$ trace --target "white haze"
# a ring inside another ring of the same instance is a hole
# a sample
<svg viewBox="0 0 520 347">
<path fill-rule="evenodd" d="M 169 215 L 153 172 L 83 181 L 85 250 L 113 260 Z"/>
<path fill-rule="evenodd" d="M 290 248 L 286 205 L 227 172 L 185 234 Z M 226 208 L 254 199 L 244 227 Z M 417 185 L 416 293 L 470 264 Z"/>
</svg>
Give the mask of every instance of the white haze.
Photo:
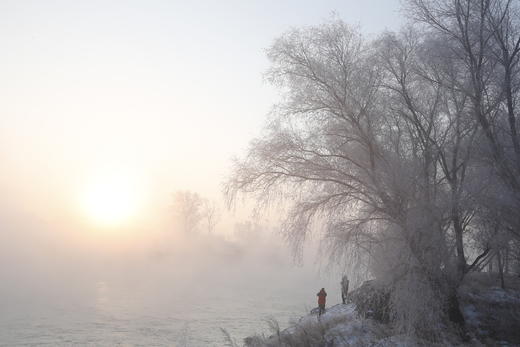
<svg viewBox="0 0 520 347">
<path fill-rule="evenodd" d="M 158 0 L 121 2 L 9 1 L 0 2 L 0 45 L 5 53 L 0 58 L 0 304 L 0 344 L 29 343 L 69 344 L 84 343 L 109 345 L 127 341 L 171 345 L 183 337 L 191 341 L 190 346 L 205 345 L 201 333 L 218 346 L 221 326 L 239 337 L 263 329 L 262 319 L 271 315 L 285 323 L 316 305 L 316 292 L 323 286 L 330 292 L 329 302 L 339 302 L 339 274 L 325 271 L 326 259 L 317 258 L 317 243 L 309 242 L 301 265 L 296 265 L 273 220 L 260 223 L 261 228 L 249 233 L 236 233 L 235 225 L 253 220 L 249 206 L 238 205 L 236 212 L 225 210 L 220 187 L 229 173 L 231 158 L 244 152 L 249 141 L 254 137 L 279 95 L 261 78 L 269 64 L 264 51 L 278 35 L 291 27 L 318 23 L 335 11 L 351 23 L 358 23 L 370 34 L 398 24 L 398 1 L 286 1 L 183 2 Z M 83 214 L 79 196 L 99 170 L 113 165 L 139 181 L 140 209 L 126 225 L 114 228 L 101 228 Z M 223 214 L 214 234 L 183 235 L 175 226 L 170 194 L 186 188 L 217 201 Z M 164 332 L 148 331 L 149 326 L 164 326 Z"/>
<path fill-rule="evenodd" d="M 309 249 L 303 266 L 297 266 L 283 241 L 276 231 L 237 225 L 235 231 L 226 236 L 201 232 L 191 235 L 184 235 L 174 228 L 174 222 L 165 223 L 156 230 L 132 231 L 138 235 L 132 240 L 126 240 L 115 230 L 110 231 L 115 235 L 78 242 L 74 237 L 64 238 L 64 231 L 47 221 L 16 213 L 4 205 L 0 219 L 3 231 L 0 235 L 0 277 L 0 309 L 3 313 L 0 323 L 0 340 L 10 343 L 25 341 L 58 343 L 55 337 L 68 334 L 70 341 L 82 344 L 88 336 L 99 335 L 98 343 L 107 344 L 129 341 L 145 343 L 178 343 L 179 339 L 188 338 L 190 346 L 203 346 L 207 341 L 219 346 L 222 336 L 218 328 L 225 328 L 238 337 L 266 330 L 263 320 L 271 316 L 286 324 L 315 306 L 315 293 L 322 287 L 327 287 L 331 304 L 339 301 L 338 282 L 339 275 L 320 270 L 313 249 Z M 132 331 L 132 326 L 142 329 L 154 324 L 148 319 L 156 320 L 165 326 L 164 336 Z M 54 338 L 42 341 L 40 334 L 46 332 Z M 68 230 L 69 234 L 85 230 Z M 118 329 L 125 332 L 114 335 Z"/>
</svg>

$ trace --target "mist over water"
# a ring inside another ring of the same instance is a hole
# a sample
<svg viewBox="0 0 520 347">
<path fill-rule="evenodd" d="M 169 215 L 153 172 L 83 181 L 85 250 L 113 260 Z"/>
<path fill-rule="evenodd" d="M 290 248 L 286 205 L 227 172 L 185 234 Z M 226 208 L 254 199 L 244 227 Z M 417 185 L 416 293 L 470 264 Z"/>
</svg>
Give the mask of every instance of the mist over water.
<svg viewBox="0 0 520 347">
<path fill-rule="evenodd" d="M 20 230 L 10 238 L 3 237 L 1 244 L 0 289 L 0 340 L 2 345 L 28 345 L 35 344 L 64 345 L 166 345 L 189 346 L 222 346 L 223 340 L 222 327 L 238 340 L 256 333 L 268 333 L 265 318 L 274 317 L 284 326 L 308 312 L 316 303 L 315 293 L 323 286 L 329 291 L 330 305 L 341 300 L 338 291 L 338 276 L 319 269 L 313 249 L 308 249 L 302 266 L 297 266 L 280 237 L 270 230 L 236 233 L 228 237 L 217 235 L 179 235 L 174 232 L 147 233 L 155 241 L 134 243 L 123 250 L 91 246 L 73 249 L 63 240 L 50 241 L 52 231 L 32 228 L 37 223 L 26 216 L 18 218 L 4 214 L 1 219 L 4 230 Z"/>
</svg>

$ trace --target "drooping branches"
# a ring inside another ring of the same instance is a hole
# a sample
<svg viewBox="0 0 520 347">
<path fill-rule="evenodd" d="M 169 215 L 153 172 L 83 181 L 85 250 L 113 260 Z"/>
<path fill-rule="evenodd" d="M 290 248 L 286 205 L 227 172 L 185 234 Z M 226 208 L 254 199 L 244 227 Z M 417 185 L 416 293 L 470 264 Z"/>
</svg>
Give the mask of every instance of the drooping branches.
<svg viewBox="0 0 520 347">
<path fill-rule="evenodd" d="M 413 0 L 408 2 L 410 15 L 423 26 L 411 26 L 399 33 L 387 33 L 372 41 L 367 41 L 355 30 L 336 19 L 319 26 L 292 30 L 276 40 L 268 52 L 272 65 L 267 77 L 283 92 L 282 101 L 275 107 L 262 136 L 253 141 L 246 156 L 235 161 L 235 167 L 226 186 L 226 193 L 231 200 L 241 193 L 250 193 L 267 203 L 276 198 L 283 200 L 290 206 L 282 229 L 297 253 L 315 225 L 321 231 L 326 251 L 334 261 L 354 256 L 376 275 L 386 278 L 396 291 L 396 303 L 413 284 L 428 287 L 431 295 L 424 303 L 438 300 L 440 309 L 435 319 L 440 319 L 454 308 L 443 306 L 454 302 L 455 291 L 466 272 L 476 269 L 491 253 L 486 243 L 475 242 L 486 233 L 486 216 L 507 216 L 500 224 L 502 229 L 516 230 L 520 225 L 512 212 L 519 200 L 518 180 L 516 103 L 519 91 L 517 18 L 511 3 L 494 0 Z M 405 329 L 428 329 L 428 321 L 413 321 L 423 308 L 406 305 L 406 310 L 395 313 L 402 319 L 409 319 Z M 491 202 L 499 200 L 505 186 L 511 189 L 510 198 L 501 200 L 499 214 Z"/>
</svg>

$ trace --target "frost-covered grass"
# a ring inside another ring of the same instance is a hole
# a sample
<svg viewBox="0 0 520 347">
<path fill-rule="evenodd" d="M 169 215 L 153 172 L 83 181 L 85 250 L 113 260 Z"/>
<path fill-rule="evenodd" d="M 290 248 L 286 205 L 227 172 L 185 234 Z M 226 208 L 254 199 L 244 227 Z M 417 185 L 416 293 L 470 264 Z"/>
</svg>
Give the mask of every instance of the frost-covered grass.
<svg viewBox="0 0 520 347">
<path fill-rule="evenodd" d="M 268 337 L 259 335 L 246 338 L 245 343 L 246 347 L 320 347 L 333 346 L 337 347 L 356 346 L 377 346 L 381 347 L 394 346 L 431 346 L 431 344 L 403 335 L 393 335 L 392 329 L 387 325 L 378 323 L 371 319 L 364 319 L 358 315 L 353 304 L 344 305 L 340 304 L 328 309 L 326 313 L 319 318 L 314 314 L 310 314 L 302 318 L 287 329 L 281 331 L 274 325 L 269 323 L 272 335 Z"/>
<path fill-rule="evenodd" d="M 346 305 L 341 304 L 333 306 L 327 309 L 326 313 L 319 317 L 314 313 L 307 315 L 292 323 L 289 328 L 281 330 L 277 321 L 272 318 L 266 321 L 270 331 L 269 336 L 257 335 L 249 337 L 244 340 L 244 347 L 291 347 L 295 346 L 310 347 L 316 347 L 377 346 L 381 347 L 398 346 L 436 346 L 430 341 L 426 341 L 410 335 L 399 334 L 398 329 L 390 324 L 379 323 L 372 319 L 367 319 L 356 312 L 356 305 L 351 303 Z M 496 276 L 483 273 L 470 273 L 459 290 L 460 304 L 466 323 L 469 340 L 462 341 L 460 335 L 447 331 L 437 346 L 456 346 L 460 345 L 479 346 L 515 346 L 520 345 L 520 278 L 507 278 L 505 283 L 510 285 L 505 290 L 500 288 Z M 229 346 L 238 347 L 236 342 L 229 338 Z"/>
<path fill-rule="evenodd" d="M 289 347 L 296 346 L 359 346 L 372 345 L 382 338 L 389 336 L 381 325 L 370 320 L 366 320 L 359 318 L 355 310 L 355 306 L 351 304 L 349 305 L 337 305 L 330 308 L 320 317 L 314 314 L 307 315 L 287 329 L 280 331 L 275 324 L 269 323 L 272 335 L 270 337 L 260 336 L 256 336 L 250 337 L 245 340 L 247 347 L 258 347 L 262 346 L 271 347 L 285 346 Z"/>
<path fill-rule="evenodd" d="M 328 309 L 326 313 L 319 318 L 314 314 L 310 314 L 302 318 L 290 327 L 282 331 L 276 328 L 276 325 L 270 324 L 272 335 L 268 337 L 259 335 L 246 338 L 244 347 L 294 347 L 298 346 L 307 347 L 323 347 L 332 346 L 336 347 L 359 346 L 376 346 L 380 347 L 403 346 L 435 346 L 430 342 L 424 341 L 410 336 L 397 334 L 389 325 L 379 323 L 371 319 L 365 319 L 359 316 L 354 304 L 343 305 L 339 304 Z M 457 345 L 453 341 L 438 343 L 438 346 Z"/>
</svg>

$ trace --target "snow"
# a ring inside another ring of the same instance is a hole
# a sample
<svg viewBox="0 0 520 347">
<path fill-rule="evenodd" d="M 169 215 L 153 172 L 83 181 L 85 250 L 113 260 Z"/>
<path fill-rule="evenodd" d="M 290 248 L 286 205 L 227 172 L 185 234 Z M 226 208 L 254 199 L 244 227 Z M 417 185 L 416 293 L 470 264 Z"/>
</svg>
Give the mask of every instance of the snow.
<svg viewBox="0 0 520 347">
<path fill-rule="evenodd" d="M 398 334 L 390 325 L 381 323 L 358 314 L 355 304 L 340 304 L 329 307 L 320 318 L 317 314 L 318 309 L 313 309 L 311 313 L 301 318 L 290 327 L 282 331 L 273 331 L 273 336 L 267 337 L 256 336 L 253 344 L 246 344 L 247 347 L 312 346 L 332 346 L 336 347 L 359 346 L 376 346 L 380 347 L 401 346 L 432 346 L 432 343 L 412 336 Z M 491 345 L 512 346 L 520 345 L 520 331 L 518 323 L 520 308 L 520 290 L 512 279 L 507 280 L 511 287 L 504 290 L 489 282 L 486 274 L 470 274 L 458 292 L 461 309 L 465 319 L 469 341 L 462 341 L 458 335 L 447 333 L 443 342 L 439 342 L 438 346 L 466 345 L 479 346 Z"/>
<path fill-rule="evenodd" d="M 518 321 L 520 317 L 516 313 L 520 311 L 520 293 L 517 289 L 509 288 L 503 289 L 497 286 L 491 285 L 487 285 L 485 276 L 482 274 L 473 274 L 472 278 L 469 278 L 459 292 L 463 314 L 468 328 L 471 332 L 481 340 L 485 341 L 489 339 L 493 340 L 493 343 L 499 345 L 517 345 L 520 340 L 520 334 L 518 330 Z M 511 341 L 509 343 L 503 340 Z"/>
<path fill-rule="evenodd" d="M 404 336 L 394 336 L 390 337 L 388 328 L 370 319 L 364 319 L 357 315 L 355 304 L 338 304 L 327 309 L 327 311 L 320 317 L 313 313 L 303 317 L 294 325 L 280 333 L 280 337 L 272 336 L 267 341 L 266 346 L 276 346 L 278 339 L 287 341 L 289 338 L 293 343 L 297 343 L 305 344 L 310 342 L 309 340 L 301 340 L 311 336 L 321 338 L 320 342 L 327 346 L 343 347 L 350 346 L 365 346 L 369 345 L 382 347 L 391 346 L 402 346 L 404 345 L 413 346 L 409 338 Z"/>
</svg>

